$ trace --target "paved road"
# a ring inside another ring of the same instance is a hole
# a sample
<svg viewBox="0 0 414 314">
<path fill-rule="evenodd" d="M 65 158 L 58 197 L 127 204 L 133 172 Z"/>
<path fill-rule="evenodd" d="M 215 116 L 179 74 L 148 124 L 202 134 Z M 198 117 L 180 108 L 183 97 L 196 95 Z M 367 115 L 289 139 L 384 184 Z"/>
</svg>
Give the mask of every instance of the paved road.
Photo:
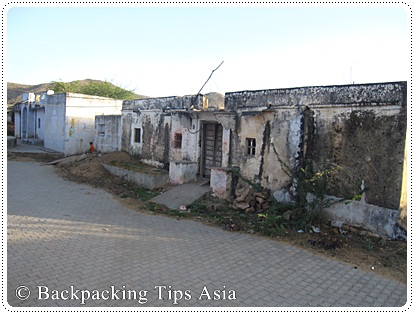
<svg viewBox="0 0 414 314">
<path fill-rule="evenodd" d="M 7 245 L 7 301 L 12 306 L 190 306 L 252 306 L 263 307 L 320 306 L 404 306 L 406 302 L 406 285 L 355 269 L 351 266 L 314 255 L 304 250 L 271 240 L 245 234 L 232 233 L 191 221 L 142 214 L 125 208 L 105 192 L 86 186 L 63 180 L 54 173 L 53 167 L 39 163 L 8 161 Z M 16 289 L 21 286 L 17 293 L 22 299 L 31 292 L 27 300 L 21 301 L 16 297 Z"/>
</svg>

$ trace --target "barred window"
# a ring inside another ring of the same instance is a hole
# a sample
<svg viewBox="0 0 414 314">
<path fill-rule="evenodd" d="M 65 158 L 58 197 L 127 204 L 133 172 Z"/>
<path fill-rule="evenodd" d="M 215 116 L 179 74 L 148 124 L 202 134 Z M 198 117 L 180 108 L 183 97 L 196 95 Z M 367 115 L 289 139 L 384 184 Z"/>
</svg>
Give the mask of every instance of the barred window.
<svg viewBox="0 0 414 314">
<path fill-rule="evenodd" d="M 246 150 L 247 155 L 255 156 L 256 146 L 256 139 L 252 138 L 246 138 L 246 142 L 247 152 Z"/>
<path fill-rule="evenodd" d="M 134 142 L 137 143 L 141 143 L 141 128 L 135 128 L 134 131 Z"/>
</svg>

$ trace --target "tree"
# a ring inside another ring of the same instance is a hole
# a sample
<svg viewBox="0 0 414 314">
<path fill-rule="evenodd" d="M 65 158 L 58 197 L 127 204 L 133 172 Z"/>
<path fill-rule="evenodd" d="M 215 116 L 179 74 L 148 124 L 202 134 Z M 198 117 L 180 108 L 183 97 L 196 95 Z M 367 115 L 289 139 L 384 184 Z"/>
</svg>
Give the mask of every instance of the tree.
<svg viewBox="0 0 414 314">
<path fill-rule="evenodd" d="M 65 83 L 66 82 L 61 82 L 53 81 L 53 89 L 56 93 L 67 92 L 78 93 L 82 94 L 98 96 L 126 100 L 138 98 L 137 97 L 133 90 L 127 90 L 123 88 L 106 81 L 96 81 L 88 80 L 86 81 L 77 81 Z"/>
</svg>

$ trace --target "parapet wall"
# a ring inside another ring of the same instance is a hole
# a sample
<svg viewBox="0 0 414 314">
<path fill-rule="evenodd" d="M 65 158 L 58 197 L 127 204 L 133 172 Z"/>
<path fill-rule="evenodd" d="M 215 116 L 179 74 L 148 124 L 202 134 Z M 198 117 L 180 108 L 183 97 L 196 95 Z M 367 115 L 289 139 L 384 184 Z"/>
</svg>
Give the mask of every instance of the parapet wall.
<svg viewBox="0 0 414 314">
<path fill-rule="evenodd" d="M 282 106 L 296 107 L 305 106 L 338 105 L 361 105 L 369 103 L 395 105 L 399 105 L 406 104 L 406 100 L 407 86 L 406 82 L 393 82 L 389 83 L 361 84 L 334 86 L 327 86 L 307 87 L 250 91 L 233 92 L 225 94 L 225 109 L 230 111 L 245 110 L 254 110 L 260 108 L 272 108 Z"/>
<path fill-rule="evenodd" d="M 171 97 L 149 98 L 133 100 L 126 100 L 123 102 L 122 109 L 125 110 L 131 110 L 135 109 L 146 110 L 167 110 L 171 109 L 178 110 L 188 110 L 192 108 L 199 109 L 203 109 L 203 104 L 205 100 L 203 95 L 197 95 L 195 96 L 192 95 L 188 96 L 177 97 L 179 96 Z"/>
</svg>

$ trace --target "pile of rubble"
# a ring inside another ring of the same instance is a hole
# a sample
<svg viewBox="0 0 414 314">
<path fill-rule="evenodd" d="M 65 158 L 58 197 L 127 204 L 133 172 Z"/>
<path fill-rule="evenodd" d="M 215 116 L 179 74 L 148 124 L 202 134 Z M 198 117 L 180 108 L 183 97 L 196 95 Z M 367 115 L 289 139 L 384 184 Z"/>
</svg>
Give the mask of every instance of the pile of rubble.
<svg viewBox="0 0 414 314">
<path fill-rule="evenodd" d="M 255 192 L 252 186 L 241 180 L 240 179 L 236 186 L 235 193 L 235 198 L 233 204 L 234 208 L 245 212 L 246 214 L 256 212 L 262 212 L 267 210 L 271 206 L 270 202 L 264 193 L 260 192 Z"/>
</svg>

